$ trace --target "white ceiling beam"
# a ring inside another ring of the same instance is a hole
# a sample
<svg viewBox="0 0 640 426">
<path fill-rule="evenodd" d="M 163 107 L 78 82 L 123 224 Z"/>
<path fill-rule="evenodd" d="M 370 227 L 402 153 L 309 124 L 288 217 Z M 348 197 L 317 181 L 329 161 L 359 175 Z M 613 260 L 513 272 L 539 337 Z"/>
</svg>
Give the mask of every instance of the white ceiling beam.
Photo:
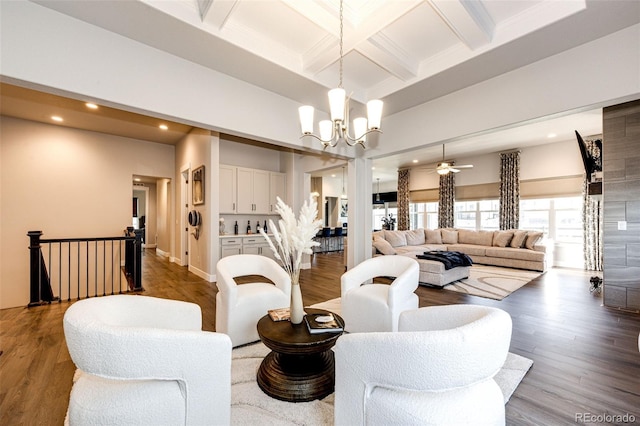
<svg viewBox="0 0 640 426">
<path fill-rule="evenodd" d="M 431 5 L 463 43 L 465 43 L 472 51 L 491 42 L 495 25 L 481 2 L 474 2 L 467 0 L 430 0 Z"/>
<path fill-rule="evenodd" d="M 345 56 L 352 50 L 419 5 L 423 1 L 421 0 L 402 2 L 390 2 L 382 4 L 375 12 L 371 12 L 366 20 L 361 20 L 362 25 L 354 26 L 347 20 L 344 21 L 344 40 L 343 51 Z M 330 15 L 331 19 L 326 19 L 326 9 L 323 20 L 309 13 L 310 9 L 299 5 L 293 8 L 311 21 L 319 25 L 333 36 L 325 39 L 308 52 L 303 55 L 303 69 L 307 72 L 314 74 L 323 70 L 339 59 L 339 21 L 338 16 Z M 297 2 L 296 4 L 307 4 L 307 2 Z M 292 0 L 286 0 L 288 5 Z M 328 42 L 333 38 L 334 43 Z"/>
<path fill-rule="evenodd" d="M 368 40 L 358 45 L 356 49 L 379 66 L 403 81 L 407 81 L 417 76 L 418 64 L 402 49 L 389 38 L 382 33 L 379 33 Z"/>
<path fill-rule="evenodd" d="M 202 21 L 207 21 L 207 23 L 220 30 L 224 27 L 237 3 L 238 5 L 238 0 L 197 0 L 199 9 L 201 14 Z"/>
</svg>

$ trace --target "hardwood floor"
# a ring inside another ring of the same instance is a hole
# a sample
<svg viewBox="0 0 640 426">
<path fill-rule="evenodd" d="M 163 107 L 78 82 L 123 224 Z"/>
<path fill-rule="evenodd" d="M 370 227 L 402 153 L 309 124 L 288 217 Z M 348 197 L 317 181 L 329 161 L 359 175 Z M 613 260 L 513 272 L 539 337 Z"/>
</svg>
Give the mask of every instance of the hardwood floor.
<svg viewBox="0 0 640 426">
<path fill-rule="evenodd" d="M 565 425 L 582 423 L 576 416 L 628 415 L 634 416 L 636 424 L 640 424 L 640 353 L 638 349 L 638 335 L 640 331 L 640 314 L 602 307 L 602 296 L 589 293 L 589 275 L 581 271 L 553 269 L 501 301 L 496 301 L 443 290 L 421 287 L 417 291 L 422 306 L 462 303 L 472 303 L 499 307 L 510 313 L 514 324 L 511 351 L 534 360 L 534 364 L 506 406 L 507 425 Z M 0 425 L 59 425 L 63 423 L 75 368 L 68 354 L 62 328 L 62 317 L 69 304 L 65 302 L 41 307 L 0 310 L 0 415 Z M 214 330 L 216 287 L 148 250 L 144 256 L 143 283 L 145 295 L 196 302 L 202 307 L 204 330 Z M 314 254 L 312 268 L 301 273 L 301 287 L 305 304 L 312 304 L 340 296 L 339 278 L 343 271 L 341 253 Z M 622 420 L 611 418 L 591 423 L 608 424 L 625 424 Z"/>
</svg>

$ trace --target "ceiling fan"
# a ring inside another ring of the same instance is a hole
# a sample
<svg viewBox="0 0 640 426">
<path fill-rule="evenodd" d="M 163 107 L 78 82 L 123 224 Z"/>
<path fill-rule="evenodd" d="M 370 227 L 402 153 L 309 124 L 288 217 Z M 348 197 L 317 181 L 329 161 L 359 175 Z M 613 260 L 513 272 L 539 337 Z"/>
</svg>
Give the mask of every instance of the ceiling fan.
<svg viewBox="0 0 640 426">
<path fill-rule="evenodd" d="M 456 165 L 452 162 L 445 162 L 445 146 L 443 143 L 443 158 L 442 162 L 438 163 L 435 170 L 438 174 L 443 175 L 450 173 L 457 173 L 461 171 L 460 169 L 473 168 L 473 165 Z"/>
</svg>

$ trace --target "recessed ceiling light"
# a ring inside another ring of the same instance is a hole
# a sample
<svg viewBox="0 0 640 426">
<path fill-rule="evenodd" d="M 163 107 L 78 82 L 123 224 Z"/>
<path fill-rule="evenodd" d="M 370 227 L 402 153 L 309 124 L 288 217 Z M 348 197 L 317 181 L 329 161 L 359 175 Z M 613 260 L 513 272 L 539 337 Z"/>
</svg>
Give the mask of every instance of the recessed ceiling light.
<svg viewBox="0 0 640 426">
<path fill-rule="evenodd" d="M 547 136 L 547 138 L 554 138 L 558 135 L 555 133 L 549 133 Z"/>
<path fill-rule="evenodd" d="M 332 174 L 331 177 L 334 178 L 337 176 L 334 174 Z"/>
<path fill-rule="evenodd" d="M 168 130 L 168 126 L 165 124 L 160 124 L 159 127 L 160 129 L 165 131 Z"/>
<path fill-rule="evenodd" d="M 418 163 L 418 161 L 419 160 L 415 159 L 411 161 L 414 163 Z"/>
<path fill-rule="evenodd" d="M 371 170 L 375 170 L 375 166 L 373 166 L 372 165 Z"/>
<path fill-rule="evenodd" d="M 64 121 L 62 117 L 58 116 L 51 116 L 51 119 L 54 121 L 58 122 L 62 122 Z"/>
<path fill-rule="evenodd" d="M 96 104 L 92 103 L 88 103 L 90 102 L 86 103 L 85 105 L 87 108 L 95 110 L 99 108 L 98 107 Z"/>
<path fill-rule="evenodd" d="M 142 180 L 139 178 L 134 178 L 134 181 L 139 182 Z"/>
</svg>

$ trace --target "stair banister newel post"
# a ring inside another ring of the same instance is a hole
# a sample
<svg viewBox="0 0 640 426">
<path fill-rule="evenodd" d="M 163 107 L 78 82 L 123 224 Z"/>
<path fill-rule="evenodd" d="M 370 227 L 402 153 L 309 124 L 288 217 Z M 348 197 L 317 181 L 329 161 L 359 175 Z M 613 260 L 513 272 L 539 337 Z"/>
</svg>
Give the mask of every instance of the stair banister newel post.
<svg viewBox="0 0 640 426">
<path fill-rule="evenodd" d="M 142 275 L 142 244 L 143 230 L 139 229 L 136 229 L 133 231 L 135 235 L 134 252 L 134 291 L 143 290 L 141 281 Z"/>
<path fill-rule="evenodd" d="M 27 234 L 30 239 L 30 243 L 29 247 L 30 251 L 30 306 L 39 304 L 41 300 L 40 295 L 40 260 L 41 256 L 40 251 L 41 250 L 40 239 L 43 234 L 43 231 L 29 231 Z"/>
</svg>

